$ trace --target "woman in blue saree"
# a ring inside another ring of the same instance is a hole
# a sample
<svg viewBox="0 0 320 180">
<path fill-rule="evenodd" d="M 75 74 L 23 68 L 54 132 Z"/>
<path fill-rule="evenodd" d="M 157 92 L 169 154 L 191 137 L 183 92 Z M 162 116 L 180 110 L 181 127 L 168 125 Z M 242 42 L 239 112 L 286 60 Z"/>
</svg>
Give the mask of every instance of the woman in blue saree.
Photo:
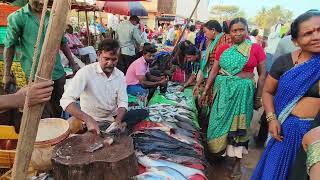
<svg viewBox="0 0 320 180">
<path fill-rule="evenodd" d="M 291 24 L 292 39 L 296 46 L 299 46 L 301 49 L 289 54 L 279 57 L 272 67 L 265 84 L 262 97 L 265 110 L 267 114 L 267 118 L 269 125 L 269 131 L 272 137 L 270 138 L 263 154 L 251 178 L 253 180 L 284 180 L 289 179 L 290 171 L 300 149 L 303 136 L 308 132 L 316 121 L 314 120 L 320 109 L 320 96 L 319 92 L 320 68 L 320 11 L 314 11 L 302 14 Z"/>
</svg>

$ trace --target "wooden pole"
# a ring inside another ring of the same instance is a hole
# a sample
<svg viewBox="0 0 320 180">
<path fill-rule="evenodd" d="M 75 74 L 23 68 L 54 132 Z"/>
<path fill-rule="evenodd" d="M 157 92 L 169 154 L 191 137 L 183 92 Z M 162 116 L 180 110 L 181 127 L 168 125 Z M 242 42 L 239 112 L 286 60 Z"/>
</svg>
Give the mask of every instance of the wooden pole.
<svg viewBox="0 0 320 180">
<path fill-rule="evenodd" d="M 96 16 L 95 9 L 94 12 L 94 39 L 96 42 L 97 38 L 97 33 L 96 29 L 97 25 L 96 22 L 97 24 L 96 20 L 97 22 Z"/>
<path fill-rule="evenodd" d="M 104 25 L 102 19 L 102 14 L 103 13 L 99 12 L 99 20 L 100 24 L 104 27 Z"/>
<path fill-rule="evenodd" d="M 87 34 L 88 46 L 90 46 L 90 34 L 89 30 L 88 17 L 86 9 L 85 11 L 85 16 L 86 24 Z"/>
<path fill-rule="evenodd" d="M 101 25 L 101 26 L 101 31 L 103 29 L 102 28 L 106 28 L 103 23 L 102 18 L 102 14 L 103 13 L 99 12 L 99 21 Z M 101 42 L 104 38 L 102 35 L 102 31 L 101 32 L 100 39 Z M 107 29 L 105 29 L 105 30 L 106 30 Z"/>
<path fill-rule="evenodd" d="M 64 0 L 54 0 L 52 8 L 48 26 L 47 31 L 42 48 L 42 50 L 39 61 L 35 82 L 39 82 L 45 79 L 51 79 L 51 77 L 55 62 L 55 58 L 59 49 L 64 30 L 65 28 L 69 5 L 68 1 Z M 13 171 L 12 180 L 23 180 L 27 179 L 27 173 L 31 157 L 33 150 L 36 137 L 38 129 L 38 125 L 44 108 L 44 103 L 31 107 L 26 106 L 25 104 L 23 113 L 22 122 L 20 129 L 19 137 Z"/>
<path fill-rule="evenodd" d="M 80 12 L 79 9 L 77 13 L 78 17 L 78 23 L 79 33 L 79 35 L 81 31 L 80 22 Z"/>
<path fill-rule="evenodd" d="M 178 47 L 178 45 L 182 38 L 185 32 L 186 28 L 186 27 L 190 22 L 190 21 L 196 10 L 200 2 L 200 0 L 198 0 L 195 7 L 194 8 L 190 16 L 187 20 L 186 26 L 184 28 L 181 35 L 180 36 L 176 44 L 175 45 L 173 52 L 176 52 L 176 51 Z M 172 57 L 175 55 L 171 54 L 171 58 Z M 178 53 L 174 53 L 176 54 Z"/>
</svg>

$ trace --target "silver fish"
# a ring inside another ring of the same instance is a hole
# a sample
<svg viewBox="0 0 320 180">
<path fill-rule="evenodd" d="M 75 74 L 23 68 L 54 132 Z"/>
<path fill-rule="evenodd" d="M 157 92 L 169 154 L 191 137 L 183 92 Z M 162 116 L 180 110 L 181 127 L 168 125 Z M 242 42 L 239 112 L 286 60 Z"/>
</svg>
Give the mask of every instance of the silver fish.
<svg viewBox="0 0 320 180">
<path fill-rule="evenodd" d="M 182 175 L 184 174 L 182 174 L 176 170 L 172 168 L 159 166 L 157 167 L 152 167 L 148 169 L 147 168 L 147 172 L 153 172 L 164 176 L 167 177 L 168 180 L 187 180 L 187 178 Z"/>
<path fill-rule="evenodd" d="M 199 164 L 203 164 L 205 163 L 201 160 L 193 157 L 187 156 L 178 155 L 174 154 L 165 154 L 167 155 L 159 154 L 148 154 L 147 156 L 150 158 L 155 160 L 160 159 L 164 159 L 164 160 L 180 164 L 187 163 L 194 163 Z"/>
<path fill-rule="evenodd" d="M 166 161 L 162 160 L 153 160 L 150 158 L 146 156 L 139 156 L 138 158 L 138 162 L 145 167 L 149 168 L 152 167 L 157 167 L 161 166 L 168 167 L 174 169 L 182 174 L 183 174 L 183 176 L 188 178 L 195 175 L 199 175 L 204 177 L 205 179 L 206 177 L 203 172 L 197 169 L 187 167 L 179 164 Z"/>
<path fill-rule="evenodd" d="M 154 172 L 145 172 L 145 173 L 138 175 L 132 178 L 134 180 L 169 180 L 166 177 L 161 175 Z"/>
</svg>

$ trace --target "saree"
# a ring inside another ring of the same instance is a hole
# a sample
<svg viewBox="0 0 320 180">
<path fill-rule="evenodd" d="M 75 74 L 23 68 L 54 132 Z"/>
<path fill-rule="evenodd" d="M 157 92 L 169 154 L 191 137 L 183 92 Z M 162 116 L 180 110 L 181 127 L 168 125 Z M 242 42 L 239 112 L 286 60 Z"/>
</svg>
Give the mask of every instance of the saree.
<svg viewBox="0 0 320 180">
<path fill-rule="evenodd" d="M 215 39 L 213 40 L 215 41 L 211 41 L 208 46 L 205 52 L 200 60 L 200 71 L 201 69 L 200 73 L 202 73 L 202 74 L 205 79 L 208 78 L 210 70 L 211 70 L 210 64 L 208 63 L 211 52 L 212 53 L 215 48 L 217 44 L 220 39 L 220 38 L 223 34 L 224 33 L 219 33 Z"/>
<path fill-rule="evenodd" d="M 274 103 L 276 114 L 281 125 L 281 134 L 284 139 L 280 142 L 271 137 L 269 140 L 264 152 L 261 157 L 251 178 L 253 180 L 265 180 L 263 179 L 284 180 L 289 179 L 289 173 L 294 161 L 301 146 L 303 136 L 310 130 L 314 119 L 301 119 L 291 114 L 292 110 L 298 102 L 311 87 L 315 83 L 320 79 L 320 56 L 316 55 L 306 62 L 293 68 L 282 75 L 279 80 L 276 94 L 274 98 Z"/>
<path fill-rule="evenodd" d="M 207 79 L 209 75 L 211 69 L 211 65 L 209 61 L 211 55 L 217 47 L 221 45 L 221 38 L 223 37 L 223 33 L 219 33 L 216 38 L 212 41 L 210 41 L 208 46 L 206 50 L 202 52 L 200 61 L 199 65 L 199 69 L 196 75 L 196 81 L 199 82 L 202 76 L 205 79 Z M 202 128 L 202 129 L 207 130 L 207 123 L 206 121 L 208 117 L 210 108 L 210 105 L 204 105 L 203 107 L 199 108 L 199 113 L 201 118 L 205 125 Z M 206 85 L 202 83 L 200 87 L 197 102 L 199 98 L 200 100 L 200 98 L 205 86 Z"/>
<path fill-rule="evenodd" d="M 248 61 L 252 44 L 251 42 L 246 40 L 246 41 L 239 45 L 234 45 L 225 51 L 223 53 L 220 58 L 220 65 L 222 72 L 222 74 L 216 77 L 213 89 L 214 93 L 214 101 L 211 110 L 207 135 L 208 147 L 211 153 L 218 154 L 223 154 L 227 148 L 227 144 L 236 147 L 247 147 L 248 143 L 247 129 L 249 128 L 253 114 L 253 99 L 255 90 L 255 86 L 252 80 L 241 78 L 235 75 L 241 72 Z M 243 154 L 235 156 L 241 158 Z"/>
</svg>

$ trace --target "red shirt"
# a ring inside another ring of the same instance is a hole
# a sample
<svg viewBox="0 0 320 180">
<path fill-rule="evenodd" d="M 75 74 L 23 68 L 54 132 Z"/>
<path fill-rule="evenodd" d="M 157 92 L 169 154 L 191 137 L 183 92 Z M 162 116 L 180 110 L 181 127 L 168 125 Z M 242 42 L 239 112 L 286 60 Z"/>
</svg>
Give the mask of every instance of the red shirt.
<svg viewBox="0 0 320 180">
<path fill-rule="evenodd" d="M 259 66 L 258 65 L 266 60 L 266 55 L 263 49 L 259 44 L 253 43 L 251 48 L 250 55 L 249 59 L 247 63 L 244 67 L 242 71 L 245 72 L 249 72 L 253 73 L 255 67 Z M 215 60 L 218 61 L 220 60 L 220 57 L 224 51 L 231 47 L 230 45 L 223 45 L 217 50 Z"/>
</svg>

